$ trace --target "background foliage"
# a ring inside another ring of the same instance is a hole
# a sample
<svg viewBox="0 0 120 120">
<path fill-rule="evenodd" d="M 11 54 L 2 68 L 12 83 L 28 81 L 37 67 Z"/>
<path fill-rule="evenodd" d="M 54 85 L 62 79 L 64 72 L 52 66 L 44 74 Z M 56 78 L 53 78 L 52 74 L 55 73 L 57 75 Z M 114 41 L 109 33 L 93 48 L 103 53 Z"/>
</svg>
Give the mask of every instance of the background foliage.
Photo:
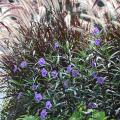
<svg viewBox="0 0 120 120">
<path fill-rule="evenodd" d="M 109 33 L 106 38 L 100 35 L 90 35 L 89 40 L 85 42 L 84 40 L 77 36 L 77 34 L 70 30 L 66 30 L 62 22 L 58 21 L 56 26 L 49 27 L 41 25 L 35 26 L 35 29 L 32 28 L 26 32 L 21 27 L 23 38 L 19 40 L 19 44 L 15 43 L 12 47 L 12 54 L 4 55 L 2 58 L 3 68 L 8 74 L 6 82 L 8 85 L 7 94 L 9 102 L 6 108 L 3 109 L 3 114 L 7 113 L 7 118 L 11 119 L 15 119 L 24 114 L 37 115 L 41 112 L 45 105 L 46 101 L 50 101 L 52 105 L 51 109 L 46 111 L 48 112 L 47 118 L 50 119 L 54 116 L 61 120 L 68 119 L 70 118 L 73 112 L 77 108 L 78 104 L 83 102 L 87 108 L 97 109 L 101 111 L 105 111 L 106 115 L 110 118 L 119 118 L 119 90 L 120 82 L 119 84 L 120 72 L 120 62 L 119 57 L 120 47 L 119 40 L 116 36 L 110 40 L 112 36 L 108 37 Z M 36 92 L 41 94 L 43 98 L 38 102 L 36 102 L 35 94 Z M 96 44 L 96 41 L 98 41 L 98 37 L 103 37 L 101 41 L 97 42 L 100 44 Z M 35 89 L 31 88 L 34 83 L 37 87 Z M 26 62 L 27 64 L 24 63 L 22 68 L 21 63 Z M 106 43 L 104 39 L 109 39 Z M 41 63 L 39 60 L 42 58 Z M 43 30 L 44 32 L 40 34 Z M 47 36 L 46 34 L 50 34 Z M 47 37 L 41 37 L 46 36 Z M 42 70 L 45 69 L 45 71 Z"/>
<path fill-rule="evenodd" d="M 78 119 L 83 120 L 102 119 L 117 119 L 119 120 L 120 116 L 120 89 L 119 91 L 120 84 L 119 80 L 120 76 L 120 32 L 119 25 L 115 26 L 111 22 L 113 19 L 108 10 L 107 13 L 109 17 L 104 18 L 105 24 L 99 17 L 95 17 L 95 14 L 86 14 L 81 18 L 78 11 L 74 13 L 73 7 L 71 7 L 66 5 L 67 12 L 59 9 L 59 3 L 56 9 L 55 4 L 56 6 L 57 2 L 48 5 L 49 9 L 48 8 L 46 12 L 44 17 L 38 21 L 31 19 L 31 13 L 36 13 L 35 9 L 33 9 L 31 2 L 21 0 L 20 4 L 14 4 L 9 5 L 10 9 L 7 10 L 4 14 L 14 9 L 18 9 L 17 13 L 12 12 L 9 16 L 12 15 L 16 18 L 15 23 L 16 26 L 7 26 L 2 23 L 2 24 L 7 30 L 10 33 L 8 37 L 1 39 L 6 41 L 0 46 L 5 50 L 3 55 L 1 59 L 1 67 L 5 73 L 2 77 L 6 88 L 2 91 L 6 93 L 5 101 L 5 105 L 3 107 L 1 119 L 3 120 L 30 119 L 38 119 L 45 118 L 49 120 L 55 119 L 62 120 L 71 120 Z M 69 15 L 68 9 L 72 18 L 70 22 L 70 27 L 69 29 L 65 21 L 65 16 Z M 96 10 L 94 7 L 97 3 L 97 1 L 94 1 L 93 7 L 93 11 Z M 116 16 L 117 24 L 119 21 L 119 16 Z M 73 5 L 70 1 L 68 5 Z M 86 23 L 87 22 L 84 27 L 82 23 Z M 92 24 L 89 27 L 89 21 Z M 6 5 L 4 2 L 2 5 Z M 19 16 L 14 16 L 19 14 L 20 12 Z M 91 8 L 88 9 L 92 11 Z M 117 13 L 118 8 L 116 8 Z M 84 18 L 89 18 L 87 20 Z M 102 21 L 101 23 L 99 19 Z"/>
</svg>

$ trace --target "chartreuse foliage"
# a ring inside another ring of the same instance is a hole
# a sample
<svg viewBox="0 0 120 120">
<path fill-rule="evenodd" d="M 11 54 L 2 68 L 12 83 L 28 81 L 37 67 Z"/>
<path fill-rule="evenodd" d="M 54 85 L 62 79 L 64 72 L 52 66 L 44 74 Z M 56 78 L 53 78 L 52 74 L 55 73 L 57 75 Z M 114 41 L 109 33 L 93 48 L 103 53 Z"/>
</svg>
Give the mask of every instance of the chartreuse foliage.
<svg viewBox="0 0 120 120">
<path fill-rule="evenodd" d="M 79 105 L 77 111 L 75 111 L 69 119 L 70 120 L 107 120 L 107 117 L 106 117 L 104 112 L 102 112 L 95 110 L 89 109 L 86 111 L 85 107 L 83 105 Z M 19 118 L 15 120 L 40 120 L 38 119 L 40 118 L 36 117 L 30 115 L 26 116 L 28 115 L 24 115 Z M 55 117 L 49 119 L 49 118 L 46 120 L 60 120 L 62 119 L 54 118 Z"/>
<path fill-rule="evenodd" d="M 39 118 L 31 115 L 24 115 L 19 118 L 15 120 L 39 120 Z"/>
<path fill-rule="evenodd" d="M 79 105 L 81 106 L 78 106 L 78 110 L 75 112 L 73 114 L 70 118 L 69 120 L 107 120 L 107 118 L 104 112 L 100 112 L 100 111 L 89 109 L 86 111 L 83 105 Z"/>
</svg>

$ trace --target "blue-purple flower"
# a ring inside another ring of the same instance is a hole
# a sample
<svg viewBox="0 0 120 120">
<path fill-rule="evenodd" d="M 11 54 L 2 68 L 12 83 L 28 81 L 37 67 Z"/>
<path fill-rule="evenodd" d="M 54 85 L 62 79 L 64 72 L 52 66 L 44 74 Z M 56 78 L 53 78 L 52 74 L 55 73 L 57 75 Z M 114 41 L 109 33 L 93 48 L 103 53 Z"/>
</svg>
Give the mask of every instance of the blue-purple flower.
<svg viewBox="0 0 120 120">
<path fill-rule="evenodd" d="M 17 97 L 18 101 L 23 95 L 23 93 L 21 92 L 19 92 Z"/>
<path fill-rule="evenodd" d="M 79 76 L 79 71 L 77 70 L 72 70 L 72 77 L 74 77 L 74 78 Z"/>
<path fill-rule="evenodd" d="M 38 63 L 41 67 L 42 66 L 46 64 L 46 62 L 44 58 L 40 58 L 38 61 Z"/>
<path fill-rule="evenodd" d="M 13 72 L 16 73 L 18 69 L 17 65 L 14 65 Z"/>
<path fill-rule="evenodd" d="M 72 65 L 68 65 L 67 68 L 67 72 L 70 73 L 73 69 Z"/>
<path fill-rule="evenodd" d="M 95 72 L 93 72 L 92 75 L 93 78 L 96 78 L 97 77 L 97 73 Z"/>
<path fill-rule="evenodd" d="M 34 83 L 32 85 L 32 90 L 36 90 L 38 87 L 38 85 Z"/>
<path fill-rule="evenodd" d="M 39 103 L 43 98 L 41 94 L 36 92 L 35 93 L 35 97 L 34 98 L 37 103 Z"/>
<path fill-rule="evenodd" d="M 47 115 L 47 113 L 46 109 L 43 109 L 40 114 L 40 118 L 43 119 L 45 119 Z"/>
<path fill-rule="evenodd" d="M 20 64 L 21 69 L 22 68 L 26 68 L 28 64 L 27 61 L 22 61 Z"/>
<path fill-rule="evenodd" d="M 10 80 L 10 77 L 9 76 L 5 76 L 4 78 L 3 76 L 3 80 L 7 80 L 6 81 Z"/>
<path fill-rule="evenodd" d="M 94 43 L 96 46 L 99 46 L 101 42 L 101 40 L 100 39 L 96 39 Z"/>
<path fill-rule="evenodd" d="M 92 34 L 95 35 L 99 34 L 100 30 L 99 31 L 98 27 L 94 27 L 92 31 Z"/>
<path fill-rule="evenodd" d="M 89 109 L 93 109 L 97 107 L 96 103 L 89 103 L 88 106 Z"/>
<path fill-rule="evenodd" d="M 57 41 L 54 45 L 54 49 L 57 49 L 59 47 L 59 43 Z"/>
<path fill-rule="evenodd" d="M 52 78 L 57 78 L 58 76 L 58 72 L 55 70 L 54 69 L 51 73 Z"/>
<path fill-rule="evenodd" d="M 97 83 L 101 85 L 105 84 L 104 83 L 104 78 L 102 77 L 97 77 Z"/>
<path fill-rule="evenodd" d="M 47 101 L 45 107 L 45 108 L 49 110 L 52 106 L 51 102 L 49 101 Z"/>
<path fill-rule="evenodd" d="M 42 68 L 41 73 L 42 77 L 46 77 L 48 73 L 46 69 L 44 68 Z"/>
<path fill-rule="evenodd" d="M 63 85 L 65 89 L 68 88 L 68 81 L 64 81 L 63 84 Z"/>
<path fill-rule="evenodd" d="M 93 66 L 91 67 L 96 67 L 97 65 L 96 61 L 92 61 L 91 65 Z"/>
</svg>

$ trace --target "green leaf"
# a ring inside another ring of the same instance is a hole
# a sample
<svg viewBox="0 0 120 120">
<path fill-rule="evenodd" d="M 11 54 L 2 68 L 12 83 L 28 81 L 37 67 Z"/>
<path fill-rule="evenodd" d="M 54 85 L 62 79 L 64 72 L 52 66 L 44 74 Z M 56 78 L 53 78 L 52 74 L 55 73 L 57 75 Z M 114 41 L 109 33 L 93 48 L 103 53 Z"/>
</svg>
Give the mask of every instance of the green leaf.
<svg viewBox="0 0 120 120">
<path fill-rule="evenodd" d="M 16 81 L 18 80 L 10 80 L 10 83 L 13 84 L 18 85 L 16 86 L 21 86 L 23 85 L 18 82 Z"/>
<path fill-rule="evenodd" d="M 93 120 L 95 119 L 98 120 L 107 120 L 104 112 L 98 112 L 96 110 L 94 114 L 93 112 L 93 117 L 88 120 L 92 120 L 93 118 Z"/>
<path fill-rule="evenodd" d="M 39 120 L 39 118 L 31 115 L 25 115 L 21 116 L 22 117 L 15 119 L 18 120 Z"/>
</svg>

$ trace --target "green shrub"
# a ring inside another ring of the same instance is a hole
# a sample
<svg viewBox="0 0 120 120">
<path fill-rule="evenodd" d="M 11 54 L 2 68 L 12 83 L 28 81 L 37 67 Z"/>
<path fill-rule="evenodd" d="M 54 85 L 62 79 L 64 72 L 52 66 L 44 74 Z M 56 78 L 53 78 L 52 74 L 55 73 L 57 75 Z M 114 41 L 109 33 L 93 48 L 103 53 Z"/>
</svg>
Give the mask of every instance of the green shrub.
<svg viewBox="0 0 120 120">
<path fill-rule="evenodd" d="M 15 120 L 39 120 L 39 118 L 37 117 L 35 117 L 31 115 L 24 115 L 19 118 Z"/>
<path fill-rule="evenodd" d="M 75 112 L 73 114 L 70 118 L 69 120 L 105 120 L 108 118 L 106 117 L 104 112 L 102 112 L 95 110 L 89 109 L 86 111 L 83 105 L 79 105 L 81 106 L 78 106 L 78 110 Z"/>
<path fill-rule="evenodd" d="M 37 26 L 35 30 L 31 28 L 19 41 L 19 44 L 15 43 L 12 47 L 13 53 L 3 56 L 2 61 L 5 70 L 8 74 L 6 82 L 8 84 L 7 95 L 9 98 L 9 103 L 7 107 L 8 109 L 4 108 L 8 120 L 14 120 L 25 114 L 37 115 L 43 118 L 49 119 L 56 118 L 59 120 L 63 120 L 72 119 L 73 112 L 77 110 L 79 104 L 84 103 L 87 108 L 96 109 L 101 111 L 105 111 L 106 116 L 110 119 L 111 118 L 119 118 L 119 108 L 120 92 L 119 90 L 120 84 L 119 80 L 120 76 L 120 48 L 119 39 L 109 40 L 106 44 L 104 38 L 102 39 L 100 35 L 95 35 L 87 39 L 92 39 L 88 45 L 86 41 L 80 39 L 80 36 L 75 36 L 74 32 L 65 30 L 64 25 L 60 26 L 61 22 L 51 29 L 46 26 Z M 103 112 L 93 112 L 93 117 L 105 116 Z M 77 113 L 74 114 L 77 115 Z"/>
</svg>

